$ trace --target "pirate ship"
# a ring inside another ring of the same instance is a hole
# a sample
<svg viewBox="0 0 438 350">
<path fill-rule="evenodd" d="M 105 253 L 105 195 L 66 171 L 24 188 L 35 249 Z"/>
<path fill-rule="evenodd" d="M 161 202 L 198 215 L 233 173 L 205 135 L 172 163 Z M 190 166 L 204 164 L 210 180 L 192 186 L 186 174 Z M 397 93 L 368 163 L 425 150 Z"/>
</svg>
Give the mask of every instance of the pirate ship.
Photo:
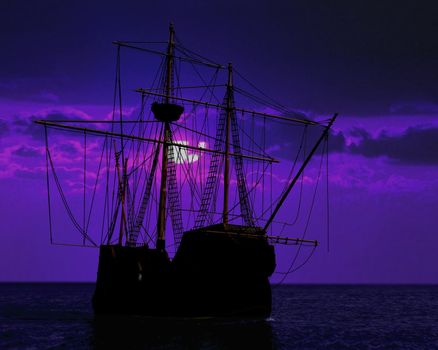
<svg viewBox="0 0 438 350">
<path fill-rule="evenodd" d="M 271 290 L 269 279 L 276 267 L 274 244 L 317 247 L 318 241 L 289 237 L 272 233 L 276 217 L 293 188 L 303 177 L 304 170 L 328 134 L 336 116 L 322 122 L 311 121 L 301 114 L 283 109 L 281 113 L 240 108 L 235 105 L 235 92 L 252 97 L 234 85 L 233 66 L 218 64 L 185 48 L 176 37 L 171 24 L 167 43 L 152 43 L 117 41 L 117 63 L 113 113 L 106 119 L 37 120 L 45 128 L 48 198 L 51 240 L 55 245 L 54 227 L 59 218 L 55 212 L 53 195 L 55 186 L 69 220 L 81 237 L 78 245 L 99 247 L 99 260 L 96 287 L 92 302 L 96 314 L 131 314 L 170 317 L 268 317 L 271 312 Z M 277 198 L 268 204 L 265 178 L 272 178 L 272 164 L 279 162 L 266 152 L 266 141 L 261 147 L 253 139 L 270 130 L 266 123 L 272 120 L 299 126 L 316 126 L 320 131 L 312 148 L 302 159 Z M 121 71 L 121 50 L 128 50 L 155 55 L 161 60 L 159 69 L 150 87 L 134 89 L 141 99 L 137 118 L 128 117 L 122 101 L 123 81 Z M 70 134 L 80 140 L 83 153 L 83 184 L 71 185 L 70 191 L 77 203 L 69 202 L 56 165 L 55 150 L 60 148 L 53 131 Z M 182 63 L 193 67 L 199 77 L 199 67 L 214 71 L 210 80 L 200 78 L 203 84 L 188 86 L 182 84 Z M 185 92 L 203 88 L 200 98 L 193 98 Z M 218 72 L 225 72 L 226 84 L 216 84 Z M 82 204 L 82 224 L 77 217 L 74 207 Z M 145 44 L 165 44 L 165 50 L 152 49 Z M 100 221 L 100 245 L 93 237 Z M 223 99 L 217 98 L 217 88 L 221 89 Z M 215 115 L 217 123 L 210 123 Z M 259 118 L 260 124 L 253 124 Z M 251 122 L 252 133 L 248 129 Z"/>
</svg>

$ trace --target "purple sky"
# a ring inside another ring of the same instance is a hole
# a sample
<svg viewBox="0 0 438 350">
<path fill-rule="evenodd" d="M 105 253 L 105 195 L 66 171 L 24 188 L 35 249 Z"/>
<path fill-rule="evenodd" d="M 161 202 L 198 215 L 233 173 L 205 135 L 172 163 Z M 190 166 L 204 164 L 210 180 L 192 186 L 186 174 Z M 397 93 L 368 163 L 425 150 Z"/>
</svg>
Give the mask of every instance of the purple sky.
<svg viewBox="0 0 438 350">
<path fill-rule="evenodd" d="M 438 6 L 425 1 L 421 3 L 380 1 L 373 4 L 341 1 L 334 5 L 324 1 L 292 5 L 291 1 L 271 2 L 238 1 L 196 2 L 159 1 L 152 4 L 134 1 L 119 3 L 40 1 L 5 1 L 0 6 L 0 147 L 0 281 L 53 280 L 94 281 L 97 265 L 97 250 L 53 246 L 49 245 L 43 143 L 39 131 L 31 123 L 33 119 L 57 116 L 103 119 L 111 112 L 115 58 L 114 40 L 166 40 L 168 20 L 174 21 L 178 37 L 186 46 L 219 62 L 232 61 L 238 71 L 283 103 L 316 118 L 325 118 L 335 112 L 340 113 L 330 147 L 331 241 L 328 253 L 323 220 L 310 229 L 309 238 L 317 238 L 322 244 L 306 266 L 288 277 L 289 283 L 438 283 L 436 248 L 438 244 L 438 45 L 437 30 Z M 285 147 L 290 135 L 277 130 L 276 156 L 283 158 Z M 287 254 L 280 248 L 279 270 L 288 267 Z M 287 170 L 286 166 L 278 175 L 278 187 Z M 73 142 L 64 146 L 79 149 L 80 145 Z M 325 214 L 318 206 L 315 213 Z"/>
</svg>

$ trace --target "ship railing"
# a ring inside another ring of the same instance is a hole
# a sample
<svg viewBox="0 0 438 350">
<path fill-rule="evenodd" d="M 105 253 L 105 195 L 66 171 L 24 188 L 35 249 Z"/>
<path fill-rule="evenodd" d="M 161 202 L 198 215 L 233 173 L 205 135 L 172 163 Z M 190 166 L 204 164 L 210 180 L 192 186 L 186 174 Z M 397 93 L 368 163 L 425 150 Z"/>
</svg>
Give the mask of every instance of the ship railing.
<svg viewBox="0 0 438 350">
<path fill-rule="evenodd" d="M 127 244 L 126 245 L 130 247 L 136 247 L 134 248 L 143 247 L 148 247 L 148 243 L 144 242 L 127 242 Z"/>
<path fill-rule="evenodd" d="M 298 238 L 294 238 L 281 236 L 271 236 L 263 234 L 238 233 L 236 232 L 228 232 L 209 230 L 203 232 L 211 233 L 215 233 L 232 237 L 241 237 L 257 239 L 263 239 L 267 241 L 272 244 L 295 245 L 300 245 L 313 246 L 315 247 L 319 245 L 319 242 L 316 240 L 310 240 Z"/>
</svg>

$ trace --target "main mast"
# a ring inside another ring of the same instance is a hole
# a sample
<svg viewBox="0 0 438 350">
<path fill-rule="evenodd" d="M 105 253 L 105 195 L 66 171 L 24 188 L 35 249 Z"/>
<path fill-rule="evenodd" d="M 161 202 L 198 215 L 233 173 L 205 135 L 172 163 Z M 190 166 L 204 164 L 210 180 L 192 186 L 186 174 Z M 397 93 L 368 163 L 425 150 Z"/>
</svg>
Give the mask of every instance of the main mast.
<svg viewBox="0 0 438 350">
<path fill-rule="evenodd" d="M 233 72 L 231 63 L 229 63 L 228 66 L 227 94 L 227 99 L 226 114 L 227 112 L 226 121 L 226 130 L 225 141 L 225 155 L 224 178 L 224 191 L 223 214 L 223 224 L 228 225 L 229 197 L 230 169 L 230 137 L 231 115 L 233 106 L 232 105 L 232 93 L 233 83 L 232 76 Z"/>
<path fill-rule="evenodd" d="M 169 145 L 168 145 L 170 133 L 170 126 L 168 120 L 164 120 L 164 139 L 162 155 L 161 181 L 160 188 L 160 193 L 158 214 L 157 231 L 158 235 L 156 245 L 157 250 L 164 250 L 165 248 L 166 211 L 167 187 L 168 150 Z M 165 105 L 170 105 L 170 97 L 173 92 L 173 86 L 172 81 L 174 41 L 174 28 L 172 22 L 169 27 L 169 38 L 167 54 L 166 79 L 165 82 Z"/>
</svg>

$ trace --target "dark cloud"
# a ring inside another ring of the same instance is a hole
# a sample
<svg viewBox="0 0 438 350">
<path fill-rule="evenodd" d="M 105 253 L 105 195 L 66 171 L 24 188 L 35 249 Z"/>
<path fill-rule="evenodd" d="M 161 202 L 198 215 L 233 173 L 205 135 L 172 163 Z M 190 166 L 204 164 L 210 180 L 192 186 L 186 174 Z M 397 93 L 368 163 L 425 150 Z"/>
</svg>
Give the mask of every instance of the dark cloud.
<svg viewBox="0 0 438 350">
<path fill-rule="evenodd" d="M 83 116 L 78 113 L 77 114 L 73 112 L 69 113 L 65 113 L 61 111 L 52 111 L 45 115 L 33 115 L 26 118 L 22 117 L 17 117 L 13 119 L 11 123 L 14 127 L 15 131 L 22 134 L 28 135 L 35 139 L 41 140 L 44 136 L 44 129 L 42 126 L 35 123 L 36 120 L 40 120 L 42 119 L 50 121 L 57 120 L 78 120 L 83 119 Z"/>
<path fill-rule="evenodd" d="M 341 132 L 336 133 L 332 132 L 331 132 L 329 136 L 329 152 L 344 152 L 346 149 L 346 142 L 344 134 Z"/>
<path fill-rule="evenodd" d="M 65 143 L 60 145 L 56 148 L 59 150 L 70 155 L 77 155 L 78 153 L 78 149 L 72 144 L 67 144 Z"/>
<path fill-rule="evenodd" d="M 12 125 L 21 127 L 26 126 L 28 125 L 29 121 L 28 119 L 20 118 L 17 117 L 13 119 L 11 123 Z"/>
<path fill-rule="evenodd" d="M 32 147 L 25 146 L 21 146 L 21 147 L 12 152 L 12 154 L 17 156 L 24 157 L 37 157 L 41 156 L 41 152 L 39 149 Z"/>
<path fill-rule="evenodd" d="M 49 102 L 59 102 L 59 96 L 53 92 L 65 88 L 64 83 L 58 80 L 43 78 L 16 78 L 13 80 L 4 80 L 0 81 L 0 95 L 4 99 L 15 101 L 33 101 L 46 103 Z M 48 90 L 49 87 L 52 90 Z"/>
<path fill-rule="evenodd" d="M 44 172 L 40 170 L 31 170 L 33 171 L 26 169 L 17 169 L 15 172 L 15 176 L 20 177 L 18 178 L 32 179 L 36 179 L 40 180 L 43 178 Z"/>
<path fill-rule="evenodd" d="M 357 127 L 354 127 L 348 132 L 350 136 L 359 138 L 364 139 L 369 137 L 369 134 L 365 129 Z"/>
<path fill-rule="evenodd" d="M 367 157 L 376 157 L 385 156 L 394 161 L 402 163 L 420 165 L 438 165 L 438 128 L 434 127 L 429 128 L 423 127 L 410 127 L 402 135 L 390 135 L 383 131 L 378 137 L 373 138 L 364 130 L 361 131 L 362 139 L 360 143 L 351 145 L 349 149 L 352 153 L 361 154 Z"/>
<path fill-rule="evenodd" d="M 3 136 L 8 134 L 9 130 L 9 125 L 7 121 L 3 119 L 0 119 L 0 136 Z"/>
<path fill-rule="evenodd" d="M 438 109 L 438 104 L 429 102 L 405 102 L 401 103 L 397 103 L 392 105 L 389 111 L 394 114 L 409 115 L 429 115 L 436 116 Z"/>
<path fill-rule="evenodd" d="M 438 165 L 438 128 L 421 126 L 407 128 L 402 134 L 396 135 L 383 131 L 376 137 L 372 137 L 367 130 L 360 128 L 354 128 L 348 132 L 348 136 L 353 137 L 359 141 L 347 146 L 345 134 L 341 132 L 331 132 L 329 139 L 329 152 L 337 153 L 346 152 L 362 155 L 366 157 L 387 157 L 390 161 L 415 165 Z M 270 153 L 272 156 L 287 159 L 294 159 L 300 145 L 300 141 L 302 137 L 303 128 L 295 128 L 289 129 L 284 128 L 273 128 L 272 131 L 275 136 L 272 141 L 272 149 Z M 309 152 L 321 134 L 322 128 L 309 128 L 307 135 L 307 152 Z M 316 154 L 320 154 L 323 148 L 320 146 Z"/>
<path fill-rule="evenodd" d="M 267 136 L 268 146 L 272 149 L 268 153 L 274 157 L 277 157 L 287 159 L 295 159 L 296 154 L 301 147 L 308 154 L 320 137 L 324 131 L 323 127 L 315 126 L 306 126 L 290 125 L 282 123 L 274 123 L 270 126 L 266 126 L 266 131 L 269 135 Z M 328 146 L 329 152 L 342 152 L 346 150 L 346 144 L 345 137 L 342 132 L 335 133 L 332 129 L 329 135 L 329 142 Z M 315 154 L 320 154 L 323 149 L 323 145 L 320 146 Z"/>
</svg>

